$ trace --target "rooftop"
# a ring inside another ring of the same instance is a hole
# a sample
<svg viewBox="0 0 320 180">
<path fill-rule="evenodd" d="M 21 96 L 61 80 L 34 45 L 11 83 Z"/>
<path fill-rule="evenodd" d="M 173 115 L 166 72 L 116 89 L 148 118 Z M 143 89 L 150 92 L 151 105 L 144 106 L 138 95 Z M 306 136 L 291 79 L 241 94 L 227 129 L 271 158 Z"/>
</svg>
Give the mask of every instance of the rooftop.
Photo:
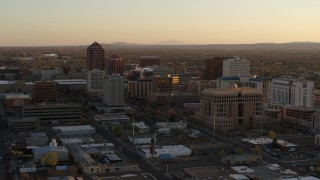
<svg viewBox="0 0 320 180">
<path fill-rule="evenodd" d="M 86 85 L 87 83 L 87 81 L 83 79 L 65 79 L 61 80 L 54 80 L 57 84 L 64 85 Z"/>
<path fill-rule="evenodd" d="M 236 88 L 212 88 L 206 89 L 203 91 L 201 92 L 204 94 L 221 95 L 233 95 L 235 96 L 240 93 L 243 94 L 262 94 L 262 92 L 257 90 L 253 88 L 247 87 L 241 87 Z"/>
<path fill-rule="evenodd" d="M 68 152 L 68 150 L 63 146 L 44 146 L 42 147 L 34 148 L 33 151 L 35 153 L 39 153 L 54 152 Z"/>
<path fill-rule="evenodd" d="M 90 125 L 79 125 L 75 126 L 58 126 L 52 127 L 53 130 L 64 131 L 74 131 L 89 130 L 95 130 L 95 128 Z"/>
<path fill-rule="evenodd" d="M 253 173 L 256 171 L 252 169 L 247 167 L 248 166 L 234 166 L 230 168 L 239 173 Z"/>
<path fill-rule="evenodd" d="M 270 144 L 274 141 L 273 140 L 267 137 L 260 137 L 262 138 L 257 138 L 247 139 L 245 138 L 240 141 L 245 142 L 256 145 L 266 144 Z"/>
<path fill-rule="evenodd" d="M 295 144 L 294 144 L 290 142 L 282 140 L 277 140 L 277 144 L 279 144 L 286 147 L 296 147 L 299 145 Z"/>
</svg>

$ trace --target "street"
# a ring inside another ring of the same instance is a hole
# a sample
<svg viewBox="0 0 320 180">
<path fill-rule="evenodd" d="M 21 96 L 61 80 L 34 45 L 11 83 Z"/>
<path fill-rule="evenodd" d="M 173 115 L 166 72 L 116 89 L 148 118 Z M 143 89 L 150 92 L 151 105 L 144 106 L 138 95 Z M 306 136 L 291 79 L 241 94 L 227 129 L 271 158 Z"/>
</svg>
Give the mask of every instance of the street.
<svg viewBox="0 0 320 180">
<path fill-rule="evenodd" d="M 1 158 L 0 159 L 0 169 L 1 179 L 8 179 L 7 163 L 6 152 L 6 147 L 4 137 L 5 139 L 5 122 L 3 120 L 3 116 L 2 105 L 0 105 L 1 106 L 0 109 L 0 157 L 3 157 Z"/>
<path fill-rule="evenodd" d="M 122 154 L 126 157 L 133 162 L 137 162 L 139 165 L 139 167 L 144 171 L 142 172 L 150 173 L 158 179 L 165 180 L 169 178 L 164 175 L 166 174 L 161 173 L 155 166 L 146 159 L 141 156 L 136 150 L 138 150 L 136 148 L 131 146 L 131 147 L 123 143 L 123 142 L 103 128 L 95 124 L 93 121 L 89 120 L 88 123 L 96 128 L 96 132 L 108 142 L 112 143 L 117 147 L 122 147 Z"/>
</svg>

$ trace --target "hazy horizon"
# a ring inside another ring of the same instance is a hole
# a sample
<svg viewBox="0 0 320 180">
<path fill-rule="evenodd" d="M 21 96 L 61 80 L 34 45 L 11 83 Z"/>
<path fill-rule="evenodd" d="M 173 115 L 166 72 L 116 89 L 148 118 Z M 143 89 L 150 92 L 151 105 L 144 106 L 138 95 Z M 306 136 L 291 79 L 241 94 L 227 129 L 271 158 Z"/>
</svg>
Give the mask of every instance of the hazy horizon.
<svg viewBox="0 0 320 180">
<path fill-rule="evenodd" d="M 244 44 L 267 43 L 308 42 L 320 42 L 320 26 L 319 22 L 320 16 L 320 0 L 314 0 L 271 0 L 267 1 L 245 0 L 227 0 L 223 1 L 207 0 L 200 1 L 188 0 L 165 0 L 161 1 L 139 0 L 97 0 L 93 1 L 79 0 L 67 0 L 43 1 L 31 0 L 27 1 L 9 0 L 2 0 L 0 8 L 0 20 L 1 24 L 0 35 L 0 46 L 69 46 L 88 45 L 95 41 L 107 44 L 117 42 L 144 44 L 153 44 L 169 40 L 173 40 L 188 44 Z"/>
</svg>

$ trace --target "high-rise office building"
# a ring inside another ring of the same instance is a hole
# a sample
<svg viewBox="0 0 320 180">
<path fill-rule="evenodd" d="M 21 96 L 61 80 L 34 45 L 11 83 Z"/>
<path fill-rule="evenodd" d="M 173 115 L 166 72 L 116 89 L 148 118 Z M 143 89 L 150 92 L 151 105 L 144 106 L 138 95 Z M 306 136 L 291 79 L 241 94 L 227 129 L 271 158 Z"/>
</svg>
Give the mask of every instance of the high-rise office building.
<svg viewBox="0 0 320 180">
<path fill-rule="evenodd" d="M 103 88 L 103 102 L 109 106 L 124 106 L 124 78 L 118 74 L 113 74 L 104 77 Z"/>
<path fill-rule="evenodd" d="M 94 43 L 90 45 L 87 49 L 87 69 L 90 70 L 97 69 L 105 71 L 105 53 L 103 48 L 99 43 L 95 42 Z"/>
<path fill-rule="evenodd" d="M 103 88 L 103 80 L 105 75 L 105 71 L 101 70 L 94 69 L 87 72 L 87 90 L 90 91 L 98 91 L 102 92 Z"/>
<path fill-rule="evenodd" d="M 276 78 L 272 80 L 272 92 L 271 103 L 278 104 L 289 105 L 298 106 L 313 107 L 313 96 L 314 82 L 310 81 L 288 78 Z"/>
<path fill-rule="evenodd" d="M 252 88 L 234 88 L 227 88 L 209 89 L 205 89 L 201 94 L 201 111 L 200 113 L 201 119 L 207 126 L 216 128 L 223 131 L 240 128 L 250 128 L 252 121 L 262 116 L 263 109 L 262 108 L 263 96 L 262 92 L 259 91 Z"/>
<path fill-rule="evenodd" d="M 56 82 L 52 81 L 37 81 L 34 86 L 33 99 L 34 102 L 37 103 L 42 102 L 40 103 L 47 102 L 56 102 L 58 97 L 57 92 L 57 87 Z"/>
<path fill-rule="evenodd" d="M 215 80 L 222 76 L 223 72 L 223 60 L 227 59 L 231 59 L 231 57 L 215 57 L 212 59 L 206 59 L 205 62 L 205 69 L 203 75 L 203 79 L 206 80 Z"/>
<path fill-rule="evenodd" d="M 242 75 L 250 74 L 250 61 L 248 60 L 237 57 L 236 58 L 228 59 L 223 60 L 223 74 L 221 74 L 225 77 L 232 77 Z"/>
<path fill-rule="evenodd" d="M 123 59 L 116 55 L 113 55 L 107 59 L 106 64 L 106 72 L 107 70 L 106 74 L 109 75 L 113 74 L 114 73 L 118 74 L 123 75 L 123 73 L 125 70 L 125 59 Z"/>
<path fill-rule="evenodd" d="M 179 76 L 165 75 L 161 76 L 154 76 L 153 79 L 153 86 L 154 92 L 174 92 L 176 89 L 179 83 Z"/>
</svg>

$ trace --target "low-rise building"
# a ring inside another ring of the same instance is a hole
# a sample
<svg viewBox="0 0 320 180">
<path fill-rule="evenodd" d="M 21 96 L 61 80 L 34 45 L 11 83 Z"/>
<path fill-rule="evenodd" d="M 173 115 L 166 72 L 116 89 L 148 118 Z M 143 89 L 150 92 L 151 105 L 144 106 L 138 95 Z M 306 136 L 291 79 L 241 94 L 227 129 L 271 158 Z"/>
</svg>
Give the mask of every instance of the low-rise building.
<svg viewBox="0 0 320 180">
<path fill-rule="evenodd" d="M 83 137 L 71 138 L 67 138 L 63 137 L 65 138 L 59 138 L 59 139 L 62 143 L 62 145 L 78 144 L 90 143 L 94 143 L 96 141 L 92 138 L 88 137 Z"/>
<path fill-rule="evenodd" d="M 46 154 L 53 152 L 57 153 L 58 159 L 58 161 L 68 161 L 69 159 L 69 153 L 67 149 L 63 146 L 43 146 L 45 147 L 41 147 L 35 148 L 33 150 L 33 157 L 35 162 L 40 162 Z"/>
<path fill-rule="evenodd" d="M 82 105 L 80 104 L 55 104 L 42 103 L 38 104 L 24 105 L 23 108 L 22 114 L 24 118 L 27 117 L 38 117 L 40 120 L 42 126 L 46 126 L 54 124 L 79 124 L 82 113 Z"/>
<path fill-rule="evenodd" d="M 97 123 L 101 125 L 108 124 L 117 124 L 121 123 L 120 124 L 125 122 L 129 122 L 130 120 L 131 119 L 127 116 L 123 114 L 109 113 L 105 113 L 107 114 L 99 115 L 94 116 L 94 119 Z"/>
<path fill-rule="evenodd" d="M 152 134 L 133 134 L 135 135 L 130 134 L 129 136 L 128 134 L 128 140 L 132 143 L 137 145 L 146 144 L 151 144 L 156 143 L 156 135 Z"/>
<path fill-rule="evenodd" d="M 261 145 L 265 147 L 270 147 L 273 141 L 273 140 L 267 137 L 261 137 L 259 138 L 250 138 L 252 139 L 244 138 L 240 141 L 244 143 L 245 143 L 252 147 L 261 146 Z"/>
<path fill-rule="evenodd" d="M 221 157 L 221 162 L 225 164 L 234 165 L 245 165 L 254 163 L 258 163 L 262 162 L 262 157 L 261 155 L 253 154 L 242 154 L 240 155 L 234 155 L 226 156 L 222 158 Z"/>
<path fill-rule="evenodd" d="M 187 127 L 187 123 L 185 122 L 180 121 L 178 122 L 156 122 L 156 127 L 161 128 L 168 128 L 172 130 L 177 129 L 186 129 Z"/>
<path fill-rule="evenodd" d="M 29 135 L 29 137 L 26 137 L 26 142 L 27 146 L 45 146 L 49 144 L 49 140 L 47 135 L 46 133 L 34 132 L 30 132 Z"/>
<path fill-rule="evenodd" d="M 132 123 L 132 127 L 133 125 L 134 127 L 135 132 L 142 134 L 144 133 L 148 133 L 150 132 L 150 128 L 144 123 L 146 122 L 141 121 L 139 122 Z"/>
<path fill-rule="evenodd" d="M 11 117 L 7 118 L 7 121 L 9 129 L 13 129 L 17 131 L 26 131 L 35 130 L 39 128 L 40 126 L 40 119 L 37 117 Z"/>
<path fill-rule="evenodd" d="M 52 131 L 61 136 L 69 136 L 80 135 L 84 135 L 95 134 L 96 133 L 95 128 L 90 125 L 80 125 L 76 126 L 58 126 L 52 127 Z"/>
<path fill-rule="evenodd" d="M 77 170 L 76 166 L 72 165 L 66 165 L 62 166 L 58 166 L 52 167 L 48 167 L 48 176 L 62 177 L 63 176 L 76 176 L 77 174 Z"/>
<path fill-rule="evenodd" d="M 193 151 L 189 148 L 183 145 L 179 145 L 163 146 L 154 146 L 146 145 L 144 146 L 139 146 L 138 148 L 139 150 L 145 158 L 158 158 L 160 154 L 169 154 L 172 156 L 178 157 L 179 156 L 190 156 L 192 152 Z M 154 152 L 156 153 L 151 154 L 150 148 L 154 148 Z"/>
<path fill-rule="evenodd" d="M 285 151 L 295 151 L 297 150 L 299 146 L 298 145 L 287 141 L 281 140 L 277 140 L 277 146 L 281 149 Z"/>
<path fill-rule="evenodd" d="M 37 168 L 36 169 L 36 164 L 34 163 L 29 162 L 27 163 L 26 163 L 22 165 L 20 165 L 19 172 L 22 173 L 36 172 Z"/>
</svg>

